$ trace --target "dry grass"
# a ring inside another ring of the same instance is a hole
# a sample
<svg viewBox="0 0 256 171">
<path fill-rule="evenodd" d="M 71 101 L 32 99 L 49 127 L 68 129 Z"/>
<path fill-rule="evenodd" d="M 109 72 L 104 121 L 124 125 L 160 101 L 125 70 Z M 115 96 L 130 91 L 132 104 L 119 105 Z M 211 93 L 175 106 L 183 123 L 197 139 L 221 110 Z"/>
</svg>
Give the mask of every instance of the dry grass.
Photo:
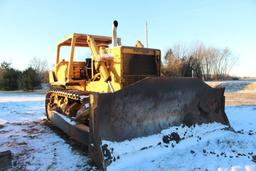
<svg viewBox="0 0 256 171">
<path fill-rule="evenodd" d="M 252 91 L 256 91 L 256 82 L 254 82 L 250 84 L 245 87 L 244 90 Z"/>
<path fill-rule="evenodd" d="M 249 105 L 256 105 L 256 82 L 253 82 L 241 87 L 241 89 L 238 89 L 240 90 L 230 92 L 226 91 L 225 94 L 225 102 L 226 106 L 232 106 Z M 214 87 L 221 86 L 222 82 L 214 81 L 216 82 L 206 82 L 209 86 Z M 231 88 L 229 87 L 228 87 L 226 88 Z"/>
<path fill-rule="evenodd" d="M 226 92 L 225 95 L 225 104 L 228 106 L 232 106 L 249 105 L 256 105 L 256 92 Z"/>
</svg>

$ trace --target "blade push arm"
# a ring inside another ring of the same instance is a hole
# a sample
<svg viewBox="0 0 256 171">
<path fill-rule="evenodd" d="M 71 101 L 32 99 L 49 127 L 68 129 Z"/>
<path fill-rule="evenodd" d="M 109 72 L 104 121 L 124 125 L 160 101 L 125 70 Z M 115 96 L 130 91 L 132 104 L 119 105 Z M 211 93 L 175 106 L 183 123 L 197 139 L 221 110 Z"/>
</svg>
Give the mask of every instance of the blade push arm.
<svg viewBox="0 0 256 171">
<path fill-rule="evenodd" d="M 92 57 L 93 59 L 91 60 L 95 61 L 94 66 L 97 71 L 98 69 L 102 78 L 103 76 L 104 81 L 107 82 L 109 87 L 112 92 L 114 92 L 113 85 L 112 87 L 111 81 L 111 77 L 108 69 L 105 63 L 101 58 L 99 51 L 99 49 L 96 44 L 93 38 L 94 37 L 88 36 L 87 37 L 87 41 L 92 53 Z"/>
</svg>

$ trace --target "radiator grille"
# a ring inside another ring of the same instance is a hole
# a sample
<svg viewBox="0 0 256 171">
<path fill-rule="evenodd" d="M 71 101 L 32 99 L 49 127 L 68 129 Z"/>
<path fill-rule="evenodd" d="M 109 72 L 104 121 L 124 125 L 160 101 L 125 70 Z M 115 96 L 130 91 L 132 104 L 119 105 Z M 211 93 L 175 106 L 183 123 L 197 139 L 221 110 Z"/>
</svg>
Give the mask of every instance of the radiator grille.
<svg viewBox="0 0 256 171">
<path fill-rule="evenodd" d="M 123 76 L 124 80 L 123 85 L 126 86 L 133 83 L 145 78 L 145 77 L 152 76 L 158 76 L 158 63 L 156 56 L 152 55 L 148 55 L 132 54 L 126 54 L 123 58 Z"/>
</svg>

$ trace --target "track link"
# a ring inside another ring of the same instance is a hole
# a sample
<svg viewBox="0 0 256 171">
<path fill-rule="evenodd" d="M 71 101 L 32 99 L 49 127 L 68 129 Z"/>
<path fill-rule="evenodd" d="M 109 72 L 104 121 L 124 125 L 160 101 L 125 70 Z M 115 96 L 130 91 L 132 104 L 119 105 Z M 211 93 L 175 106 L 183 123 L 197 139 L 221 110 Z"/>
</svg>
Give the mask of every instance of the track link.
<svg viewBox="0 0 256 171">
<path fill-rule="evenodd" d="M 48 111 L 46 111 L 47 118 L 49 119 L 49 111 L 53 111 L 57 112 L 65 116 L 70 118 L 71 120 L 75 120 L 79 122 L 81 122 L 87 125 L 88 125 L 89 121 L 88 118 L 90 105 L 89 104 L 89 93 L 87 92 L 69 90 L 65 90 L 54 89 L 50 90 L 49 90 L 46 96 L 46 108 Z"/>
<path fill-rule="evenodd" d="M 89 94 L 90 93 L 81 91 L 65 90 L 53 89 L 51 90 L 50 90 L 46 93 L 49 94 L 54 94 L 58 96 L 65 97 L 66 97 L 73 100 L 77 101 L 82 102 L 87 99 L 89 100 Z"/>
</svg>

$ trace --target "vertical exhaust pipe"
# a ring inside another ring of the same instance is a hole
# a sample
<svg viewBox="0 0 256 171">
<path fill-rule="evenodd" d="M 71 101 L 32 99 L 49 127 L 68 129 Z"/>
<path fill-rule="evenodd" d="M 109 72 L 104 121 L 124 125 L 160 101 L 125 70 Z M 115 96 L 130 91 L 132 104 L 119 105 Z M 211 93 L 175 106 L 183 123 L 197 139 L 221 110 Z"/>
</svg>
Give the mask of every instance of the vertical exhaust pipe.
<svg viewBox="0 0 256 171">
<path fill-rule="evenodd" d="M 118 43 L 117 42 L 117 30 L 118 22 L 115 20 L 114 19 L 112 30 L 112 43 L 113 47 L 116 47 Z"/>
</svg>

